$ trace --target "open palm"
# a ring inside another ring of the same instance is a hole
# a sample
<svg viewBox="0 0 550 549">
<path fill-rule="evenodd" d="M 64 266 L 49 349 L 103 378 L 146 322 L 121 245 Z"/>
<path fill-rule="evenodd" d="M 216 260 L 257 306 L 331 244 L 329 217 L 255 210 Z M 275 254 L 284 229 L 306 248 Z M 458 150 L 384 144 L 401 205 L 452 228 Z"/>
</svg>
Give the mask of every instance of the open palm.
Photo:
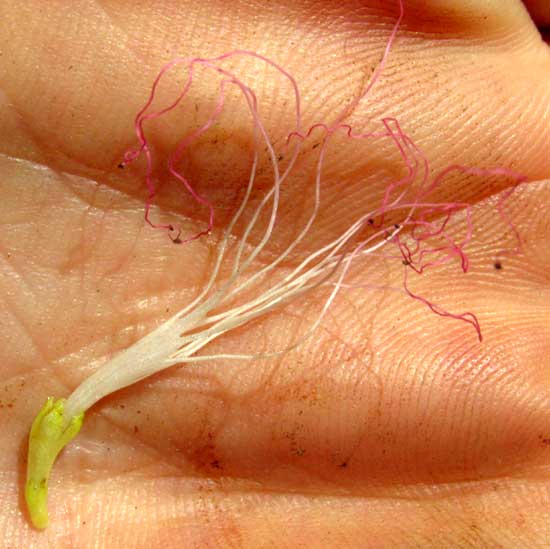
<svg viewBox="0 0 550 549">
<path fill-rule="evenodd" d="M 378 259 L 361 266 L 370 284 L 343 289 L 313 338 L 277 360 L 202 363 L 172 369 L 104 399 L 89 412 L 83 431 L 61 456 L 50 483 L 51 526 L 44 534 L 29 529 L 21 498 L 28 427 L 47 395 L 65 396 L 93 370 L 186 304 L 206 280 L 220 233 L 178 247 L 143 222 L 144 190 L 140 167 L 116 169 L 124 150 L 133 145 L 132 121 L 162 63 L 178 55 L 215 55 L 237 48 L 260 52 L 288 69 L 299 82 L 308 121 L 333 120 L 361 90 L 379 60 L 397 13 L 396 2 L 226 2 L 204 7 L 185 2 L 129 3 L 106 0 L 86 3 L 3 2 L 1 20 L 13 22 L 0 31 L 1 119 L 0 166 L 0 285 L 2 300 L 0 419 L 2 443 L 1 533 L 2 546 L 85 546 L 252 547 L 510 546 L 533 545 L 548 536 L 550 444 L 549 222 L 550 186 L 550 53 L 521 4 L 516 1 L 406 1 L 406 16 L 380 82 L 346 120 L 352 126 L 394 115 L 425 153 L 435 173 L 450 164 L 508 168 L 528 177 L 506 203 L 506 219 L 498 213 L 499 198 L 510 188 L 511 180 L 453 175 L 438 189 L 439 199 L 472 203 L 475 232 L 467 251 L 472 263 L 467 276 L 452 264 L 411 279 L 411 289 L 452 311 L 475 311 L 484 330 L 481 344 L 469 324 L 437 316 L 399 291 L 404 264 Z M 334 150 L 327 158 L 328 185 L 315 237 L 320 241 L 344 229 L 347 212 L 360 211 L 397 167 L 390 149 L 366 149 L 358 142 Z M 236 110 L 215 130 L 217 136 L 191 155 L 186 167 L 202 193 L 213 198 L 220 225 L 234 206 L 245 171 Z M 284 348 L 317 317 L 320 297 L 313 295 L 217 341 L 213 348 L 234 354 Z M 184 220 L 185 231 L 204 228 L 206 214 L 187 198 L 175 181 L 161 180 L 156 217 Z M 194 109 L 153 130 L 152 142 L 161 157 L 175 141 L 175 127 L 191 127 L 213 90 L 205 89 Z M 274 97 L 273 110 L 263 115 L 272 130 L 288 115 L 270 77 L 259 72 L 250 77 Z M 294 179 L 287 192 L 298 201 L 305 194 L 310 165 L 305 159 L 303 177 Z M 302 213 L 298 209 L 283 212 L 283 227 L 290 227 Z M 270 245 L 278 248 L 289 234 L 283 229 Z"/>
</svg>

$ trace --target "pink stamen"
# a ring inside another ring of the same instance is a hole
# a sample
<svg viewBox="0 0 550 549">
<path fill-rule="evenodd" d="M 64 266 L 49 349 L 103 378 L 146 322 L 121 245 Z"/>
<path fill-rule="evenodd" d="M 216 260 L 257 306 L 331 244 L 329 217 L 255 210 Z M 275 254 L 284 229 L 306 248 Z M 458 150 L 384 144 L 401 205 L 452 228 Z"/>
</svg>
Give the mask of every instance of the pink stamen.
<svg viewBox="0 0 550 549">
<path fill-rule="evenodd" d="M 429 198 L 435 190 L 440 187 L 447 176 L 454 172 L 481 177 L 497 176 L 513 179 L 517 185 L 526 178 L 506 168 L 484 168 L 450 165 L 433 178 L 427 157 L 406 133 L 397 119 L 390 116 L 382 118 L 380 131 L 356 132 L 345 120 L 368 95 L 380 78 L 385 67 L 404 15 L 403 0 L 398 0 L 399 14 L 390 34 L 380 62 L 366 88 L 331 124 L 317 122 L 304 130 L 301 118 L 300 94 L 295 79 L 276 63 L 257 53 L 246 50 L 235 50 L 213 58 L 174 59 L 165 65 L 154 80 L 148 100 L 136 116 L 134 125 L 139 146 L 126 152 L 122 166 L 129 164 L 143 154 L 146 160 L 145 181 L 148 191 L 145 207 L 145 219 L 152 227 L 173 231 L 178 230 L 177 236 L 169 235 L 174 243 L 188 243 L 210 232 L 214 225 L 214 205 L 199 193 L 178 166 L 192 144 L 218 121 L 223 111 L 228 86 L 235 86 L 241 93 L 251 115 L 255 137 L 262 140 L 273 169 L 274 184 L 256 211 L 256 220 L 263 207 L 271 200 L 271 210 L 261 243 L 253 257 L 263 248 L 271 236 L 278 214 L 281 186 L 287 178 L 305 141 L 312 138 L 314 132 L 322 132 L 321 140 L 311 148 L 320 146 L 316 169 L 314 209 L 299 238 L 287 249 L 287 255 L 310 230 L 320 206 L 320 194 L 323 163 L 332 138 L 339 132 L 352 141 L 362 140 L 389 139 L 400 157 L 405 172 L 403 176 L 387 183 L 381 202 L 376 208 L 354 222 L 350 218 L 350 240 L 338 245 L 334 256 L 343 273 L 335 285 L 335 292 L 346 286 L 342 281 L 353 259 L 373 247 L 378 251 L 377 241 L 395 245 L 398 253 L 372 251 L 377 255 L 402 262 L 406 266 L 403 284 L 407 295 L 425 304 L 436 314 L 464 321 L 474 326 L 481 342 L 481 330 L 476 316 L 470 312 L 459 314 L 450 313 L 409 289 L 407 279 L 409 271 L 421 275 L 426 271 L 457 259 L 464 274 L 469 270 L 469 259 L 465 250 L 474 235 L 470 204 L 462 202 L 437 203 Z M 166 161 L 168 173 L 182 185 L 194 201 L 209 210 L 207 227 L 195 234 L 181 238 L 181 230 L 171 225 L 156 225 L 149 217 L 156 192 L 153 176 L 153 159 L 145 129 L 146 123 L 161 117 L 179 106 L 191 89 L 198 66 L 220 76 L 218 99 L 205 122 L 179 140 Z M 287 168 L 281 173 L 277 160 L 277 154 L 259 114 L 257 98 L 252 89 L 221 65 L 223 61 L 237 56 L 252 57 L 271 67 L 286 79 L 293 91 L 295 106 L 295 127 L 288 132 L 283 147 L 292 148 Z M 171 70 L 185 64 L 187 77 L 177 96 L 167 105 L 157 110 L 151 110 L 161 79 Z M 519 234 L 505 213 L 504 204 L 513 191 L 514 186 L 498 201 L 498 213 L 520 242 Z M 353 245 L 351 238 L 362 228 L 369 228 L 369 235 Z M 458 238 L 455 216 L 460 212 L 464 214 L 463 228 Z M 255 183 L 257 151 L 248 189 Z M 393 224 L 386 221 L 390 215 L 399 217 L 399 223 Z M 237 271 L 244 251 L 240 248 L 236 258 Z"/>
</svg>

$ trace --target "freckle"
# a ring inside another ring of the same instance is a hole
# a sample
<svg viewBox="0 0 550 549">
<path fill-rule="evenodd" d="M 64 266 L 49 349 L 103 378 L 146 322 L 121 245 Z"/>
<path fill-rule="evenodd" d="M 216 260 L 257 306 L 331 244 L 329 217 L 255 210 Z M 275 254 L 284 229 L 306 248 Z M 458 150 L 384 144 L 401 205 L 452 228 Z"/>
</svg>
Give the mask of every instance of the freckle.
<svg viewBox="0 0 550 549">
<path fill-rule="evenodd" d="M 502 263 L 500 261 L 496 261 L 494 264 L 495 271 L 496 270 L 502 270 Z"/>
</svg>

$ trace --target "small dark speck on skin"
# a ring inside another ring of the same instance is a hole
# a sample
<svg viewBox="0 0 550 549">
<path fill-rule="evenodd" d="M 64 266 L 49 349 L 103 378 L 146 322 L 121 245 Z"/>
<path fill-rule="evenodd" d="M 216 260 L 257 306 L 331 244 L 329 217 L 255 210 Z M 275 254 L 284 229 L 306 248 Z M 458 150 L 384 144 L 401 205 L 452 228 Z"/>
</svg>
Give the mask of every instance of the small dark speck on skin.
<svg viewBox="0 0 550 549">
<path fill-rule="evenodd" d="M 134 425 L 133 430 L 134 434 L 137 434 L 139 431 L 139 429 L 137 425 Z"/>
<path fill-rule="evenodd" d="M 348 465 L 349 464 L 345 461 L 339 464 L 339 468 L 346 468 Z"/>
<path fill-rule="evenodd" d="M 502 270 L 503 267 L 501 262 L 500 261 L 496 261 L 494 264 L 495 271 L 496 270 Z"/>
</svg>

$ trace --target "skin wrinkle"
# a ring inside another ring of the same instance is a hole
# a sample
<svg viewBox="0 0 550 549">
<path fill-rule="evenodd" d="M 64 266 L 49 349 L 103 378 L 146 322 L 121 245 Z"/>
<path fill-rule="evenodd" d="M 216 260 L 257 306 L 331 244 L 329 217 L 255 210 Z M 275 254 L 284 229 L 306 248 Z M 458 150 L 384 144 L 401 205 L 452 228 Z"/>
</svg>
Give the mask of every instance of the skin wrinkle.
<svg viewBox="0 0 550 549">
<path fill-rule="evenodd" d="M 110 409 L 93 411 L 96 419 L 108 425 L 110 430 L 112 427 L 125 436 L 123 440 L 128 444 L 135 445 L 135 450 L 144 448 L 148 450 L 147 460 L 153 457 L 164 465 L 168 465 L 175 471 L 179 468 L 175 458 L 179 456 L 173 454 L 162 456 L 162 451 L 146 440 L 139 436 L 139 432 L 136 434 L 135 430 L 129 426 L 125 426 L 114 418 Z M 149 465 L 143 465 L 120 472 L 115 477 L 110 473 L 108 467 L 104 468 L 108 479 L 125 476 L 136 477 L 136 472 L 147 469 Z M 102 478 L 97 478 L 94 474 L 86 484 L 91 484 L 102 481 Z M 100 469 L 95 462 L 92 470 L 94 473 Z M 100 459 L 104 457 L 107 458 L 106 463 L 108 464 L 110 456 L 104 454 L 103 456 L 99 456 Z M 77 446 L 73 448 L 72 452 L 77 453 Z M 163 478 L 166 478 L 166 474 L 163 474 Z M 103 437 L 99 437 L 100 442 Z M 78 472 L 74 474 L 78 477 Z M 176 474 L 173 478 L 178 478 Z M 79 482 L 83 482 L 79 478 Z"/>
<path fill-rule="evenodd" d="M 363 487 L 359 490 L 343 492 L 341 488 L 327 489 L 304 488 L 298 493 L 294 491 L 256 483 L 245 477 L 209 477 L 204 475 L 175 474 L 182 467 L 175 459 L 166 461 L 166 455 L 162 461 L 163 466 L 168 465 L 173 473 L 155 471 L 153 479 L 191 481 L 196 485 L 189 495 L 219 488 L 227 495 L 254 494 L 288 496 L 297 495 L 315 498 L 331 498 L 349 500 L 371 499 L 392 500 L 408 502 L 431 502 L 448 498 L 452 495 L 459 499 L 475 494 L 489 493 L 493 491 L 495 481 L 518 483 L 528 478 L 533 481 L 531 473 L 519 470 L 511 470 L 508 475 L 489 476 L 482 479 L 475 476 L 434 484 L 427 484 L 411 482 L 384 488 L 386 495 L 380 493 L 381 488 L 375 485 Z M 151 465 L 144 465 L 114 474 L 110 473 L 104 478 L 94 478 L 87 481 L 83 479 L 74 480 L 80 474 L 64 471 L 64 479 L 67 483 L 84 484 L 89 487 L 107 480 L 116 482 L 120 479 L 141 480 L 148 479 L 147 471 Z M 98 417 L 135 441 L 137 436 L 131 431 L 126 429 L 101 412 Z M 142 440 L 138 435 L 137 442 L 140 448 L 145 447 L 156 456 L 162 456 L 162 451 Z M 534 479 L 544 487 L 547 483 L 548 470 L 543 468 L 540 477 Z M 97 466 L 92 471 L 101 472 Z M 146 471 L 144 475 L 138 474 L 141 470 Z M 113 452 L 105 452 L 107 457 Z"/>
<path fill-rule="evenodd" d="M 41 363 L 45 364 L 49 364 L 49 358 L 44 350 L 42 349 L 37 337 L 33 336 L 30 323 L 24 320 L 22 313 L 18 311 L 17 307 L 12 300 L 8 300 L 8 312 L 11 312 L 12 316 L 22 329 L 24 333 L 28 336 L 28 340 L 32 345 L 33 350 L 36 352 Z"/>
<path fill-rule="evenodd" d="M 421 503 L 443 501 L 452 496 L 457 498 L 455 505 L 472 495 L 490 494 L 495 491 L 495 481 L 513 484 L 520 484 L 526 477 L 516 474 L 483 479 L 472 478 L 436 485 L 409 484 L 398 487 L 397 492 L 384 495 L 380 493 L 380 487 L 375 487 L 366 492 L 356 493 L 343 493 L 339 491 L 330 492 L 304 491 L 298 494 L 293 491 L 280 490 L 262 486 L 243 487 L 242 479 L 230 479 L 214 480 L 210 479 L 206 487 L 196 483 L 194 488 L 184 494 L 191 496 L 197 493 L 214 493 L 214 489 L 223 488 L 222 493 L 227 496 L 252 495 L 288 497 L 302 497 L 307 496 L 313 503 L 317 499 L 322 500 L 328 498 L 343 501 L 350 501 L 367 499 L 371 500 L 394 501 L 419 504 Z M 148 480 L 147 477 L 137 477 L 132 472 L 109 476 L 108 482 L 113 481 L 114 486 L 121 479 L 140 480 Z M 165 474 L 154 477 L 163 481 L 181 481 L 196 480 L 178 475 Z M 78 485 L 81 481 L 75 482 L 74 475 L 67 475 L 67 483 Z M 106 482 L 106 478 L 84 483 L 89 486 Z M 224 480 L 233 480 L 238 484 L 235 488 L 224 484 Z M 535 481 L 545 487 L 547 481 L 546 476 Z M 77 489 L 68 488 L 68 491 L 77 492 Z"/>
<path fill-rule="evenodd" d="M 256 499 L 254 504 L 254 508 L 258 508 L 259 504 L 260 504 L 257 498 Z M 381 521 L 384 522 L 382 518 L 383 517 L 376 516 L 375 518 L 377 519 L 380 524 Z M 374 513 L 372 512 L 376 513 L 377 512 L 373 510 L 372 511 L 366 516 L 370 516 Z M 352 498 L 351 502 L 353 505 L 357 505 L 357 504 Z M 231 508 L 230 507 L 226 510 L 231 513 Z M 266 497 L 264 497 L 261 501 L 266 501 Z M 494 505 L 493 505 L 488 508 L 493 509 L 494 509 Z M 303 505 L 305 504 L 305 501 L 302 505 L 302 510 L 304 509 Z M 417 502 L 415 502 L 415 506 L 419 506 Z M 453 520 L 456 521 L 457 517 L 455 516 Z M 400 523 L 400 519 L 395 522 Z M 284 507 L 285 506 L 281 506 L 281 511 L 283 510 L 282 507 Z M 289 495 L 291 496 L 289 497 L 297 497 L 295 496 Z M 282 496 L 286 498 L 290 496 Z M 88 520 L 88 523 L 90 523 L 90 520 Z M 460 507 L 463 508 L 462 504 Z M 456 505 L 455 503 L 455 507 L 456 509 Z M 399 518 L 403 518 L 405 517 L 401 517 Z M 425 521 L 426 520 L 422 521 L 425 522 Z M 436 516 L 438 515 L 433 515 Z"/>
<path fill-rule="evenodd" d="M 495 481 L 501 481 L 505 483 L 516 483 L 521 487 L 522 480 L 529 479 L 546 488 L 548 472 L 546 468 L 541 471 L 541 476 L 534 479 L 530 473 L 517 471 L 509 475 L 502 475 L 481 479 L 474 477 L 451 481 L 436 485 L 432 484 L 413 483 L 396 486 L 389 490 L 384 487 L 385 494 L 380 493 L 382 489 L 378 486 L 371 486 L 368 490 L 357 493 L 352 493 L 337 491 L 327 493 L 322 491 L 308 490 L 298 493 L 291 491 L 269 487 L 243 479 L 236 478 L 210 479 L 202 477 L 191 477 L 166 473 L 155 475 L 154 479 L 164 481 L 180 481 L 191 485 L 186 495 L 192 495 L 198 493 L 210 492 L 215 495 L 214 491 L 222 486 L 225 495 L 251 494 L 291 496 L 308 496 L 313 500 L 317 498 L 324 499 L 328 497 L 343 500 L 359 500 L 367 498 L 373 500 L 392 500 L 417 503 L 444 500 L 454 495 L 459 500 L 473 495 L 488 494 L 495 491 Z M 115 488 L 120 479 L 126 479 L 143 481 L 152 480 L 145 476 L 135 475 L 133 470 L 85 482 L 86 487 L 106 482 L 112 483 Z M 69 486 L 63 487 L 69 492 L 78 493 L 77 489 L 70 487 L 71 483 L 79 485 L 83 480 L 74 481 L 80 474 L 67 471 L 62 472 Z M 230 486 L 226 481 L 235 481 L 235 487 Z M 68 454 L 64 461 L 69 462 Z M 155 452 L 155 447 L 149 449 Z M 117 424 L 112 425 L 118 429 Z"/>
<path fill-rule="evenodd" d="M 128 34 L 124 32 L 120 25 L 115 22 L 114 17 L 110 14 L 108 9 L 104 7 L 101 0 L 92 0 L 91 2 L 92 6 L 97 6 L 100 12 L 106 16 L 112 27 L 116 29 L 122 36 L 122 40 L 119 39 L 118 41 L 127 44 L 128 40 Z M 128 49 L 134 56 L 136 61 L 144 61 L 144 59 L 140 57 L 138 53 L 128 47 Z"/>
<path fill-rule="evenodd" d="M 63 183 L 64 187 L 68 190 L 87 207 L 83 215 L 83 219 L 94 207 L 94 210 L 100 209 L 104 218 L 106 216 L 108 208 L 99 206 L 94 203 L 93 199 L 89 200 L 78 194 L 72 185 L 64 180 L 64 176 L 68 175 L 77 177 L 80 182 L 85 182 L 95 186 L 91 196 L 96 195 L 100 190 L 99 186 L 107 187 L 111 191 L 115 193 L 124 195 L 130 198 L 137 198 L 142 194 L 139 190 L 133 192 L 128 189 L 122 189 L 116 184 L 110 185 L 107 183 L 102 183 L 98 180 L 84 178 L 76 172 L 60 172 L 53 170 L 56 176 L 56 181 Z M 10 160 L 16 160 L 31 164 L 34 169 L 37 166 L 43 167 L 52 170 L 48 165 L 34 162 L 25 158 L 15 158 L 0 152 L 0 157 Z M 165 211 L 182 215 L 177 208 L 165 203 L 158 204 L 159 211 Z M 140 235 L 148 228 L 142 224 L 137 229 L 137 233 L 134 239 L 134 249 L 140 239 Z M 82 263 L 86 263 L 86 259 L 91 259 L 92 256 L 84 257 L 80 255 L 81 246 L 75 244 L 74 249 Z M 270 261 L 270 257 L 263 258 L 262 255 L 270 254 L 269 249 L 257 258 L 266 264 Z M 44 209 L 48 198 L 44 198 L 44 203 L 40 209 Z M 202 283 L 197 283 L 196 289 L 202 287 Z M 83 237 L 81 242 L 86 243 L 87 239 Z M 245 247 L 245 251 L 253 246 L 249 245 Z M 191 220 L 191 218 L 185 218 L 181 221 Z M 65 274 L 63 269 L 60 270 L 61 274 Z M 114 274 L 115 271 L 104 274 Z M 65 263 L 70 264 L 71 260 Z M 128 259 L 131 253 L 129 251 Z"/>
</svg>

